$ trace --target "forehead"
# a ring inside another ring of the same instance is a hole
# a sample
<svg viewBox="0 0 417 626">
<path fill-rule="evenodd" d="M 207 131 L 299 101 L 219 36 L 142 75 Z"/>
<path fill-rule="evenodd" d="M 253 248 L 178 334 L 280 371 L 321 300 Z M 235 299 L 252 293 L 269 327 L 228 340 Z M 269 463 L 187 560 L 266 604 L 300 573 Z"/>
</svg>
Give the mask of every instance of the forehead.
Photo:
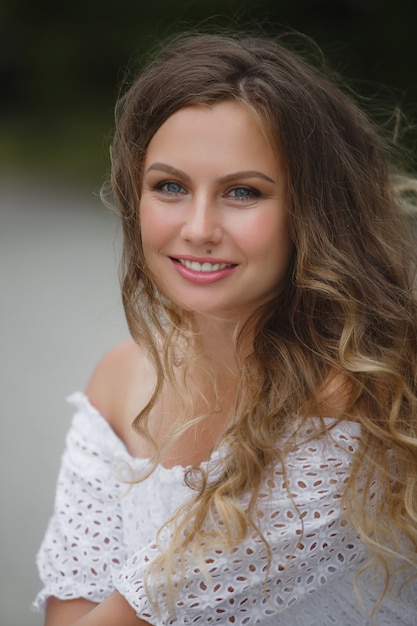
<svg viewBox="0 0 417 626">
<path fill-rule="evenodd" d="M 229 155 L 235 159 L 251 162 L 271 160 L 275 168 L 281 157 L 268 137 L 260 116 L 248 106 L 235 100 L 228 100 L 212 105 L 190 105 L 178 110 L 173 114 L 160 126 L 149 143 L 145 160 L 146 164 L 162 152 L 177 159 L 184 158 L 188 155 L 193 158 L 206 152 L 218 151 L 219 156 Z"/>
</svg>

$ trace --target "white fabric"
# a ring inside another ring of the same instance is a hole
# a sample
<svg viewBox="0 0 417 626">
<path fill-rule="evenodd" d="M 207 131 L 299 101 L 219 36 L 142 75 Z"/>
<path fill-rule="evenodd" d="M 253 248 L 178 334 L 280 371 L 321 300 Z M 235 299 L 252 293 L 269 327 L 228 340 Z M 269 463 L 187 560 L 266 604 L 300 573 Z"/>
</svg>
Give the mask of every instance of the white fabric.
<svg viewBox="0 0 417 626">
<path fill-rule="evenodd" d="M 144 574 L 149 562 L 157 553 L 155 539 L 158 529 L 192 493 L 183 480 L 185 469 L 179 466 L 169 469 L 161 466 L 143 482 L 130 485 L 125 481 L 146 468 L 147 460 L 132 458 L 121 441 L 105 420 L 82 393 L 75 393 L 69 399 L 77 408 L 67 439 L 58 481 L 55 509 L 37 558 L 38 567 L 44 587 L 34 602 L 35 609 L 42 609 L 47 598 L 52 595 L 62 599 L 85 598 L 100 603 L 115 587 L 123 594 L 140 617 L 155 626 L 194 624 L 286 626 L 364 626 L 369 624 L 354 594 L 353 577 L 366 555 L 363 545 L 341 515 L 340 496 L 349 473 L 350 460 L 359 436 L 359 425 L 351 422 L 338 423 L 332 430 L 332 439 L 304 442 L 286 459 L 292 500 L 288 497 L 279 467 L 264 483 L 259 504 L 258 522 L 272 551 L 272 562 L 265 587 L 266 552 L 263 544 L 254 533 L 230 553 L 217 552 L 207 555 L 206 562 L 212 583 L 208 584 L 199 562 L 190 562 L 175 582 L 177 588 L 175 616 L 170 609 L 162 580 L 156 591 L 159 603 L 159 613 L 151 606 L 144 585 Z M 417 625 L 417 612 L 397 601 L 385 600 L 375 622 L 378 626 Z M 360 585 L 367 606 L 371 606 L 376 596 L 370 585 Z M 415 604 L 415 589 L 408 594 Z M 208 463 L 214 466 L 217 454 Z"/>
</svg>

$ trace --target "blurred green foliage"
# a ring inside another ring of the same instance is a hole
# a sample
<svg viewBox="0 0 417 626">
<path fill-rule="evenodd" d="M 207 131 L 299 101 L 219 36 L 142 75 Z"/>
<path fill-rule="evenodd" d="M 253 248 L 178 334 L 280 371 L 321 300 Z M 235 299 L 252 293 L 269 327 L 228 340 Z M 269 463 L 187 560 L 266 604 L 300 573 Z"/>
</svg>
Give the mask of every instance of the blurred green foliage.
<svg viewBox="0 0 417 626">
<path fill-rule="evenodd" d="M 73 0 L 69 3 L 45 0 L 3 0 L 0 9 L 0 166 L 11 168 L 32 168 L 54 175 L 98 180 L 108 169 L 107 147 L 112 127 L 113 106 L 126 68 L 167 36 L 183 30 L 257 26 L 266 34 L 294 29 L 312 37 L 320 46 L 331 65 L 350 80 L 357 91 L 376 100 L 382 95 L 379 85 L 388 85 L 392 107 L 397 103 L 411 119 L 417 119 L 417 38 L 414 33 L 417 23 L 417 2 L 412 0 L 203 0 Z"/>
</svg>

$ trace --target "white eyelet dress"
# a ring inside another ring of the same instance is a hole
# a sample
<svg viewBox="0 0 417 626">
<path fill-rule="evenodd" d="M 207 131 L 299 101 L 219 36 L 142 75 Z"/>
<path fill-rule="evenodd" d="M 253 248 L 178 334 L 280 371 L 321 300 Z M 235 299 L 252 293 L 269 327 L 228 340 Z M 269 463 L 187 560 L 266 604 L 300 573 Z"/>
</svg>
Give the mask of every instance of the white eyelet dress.
<svg viewBox="0 0 417 626">
<path fill-rule="evenodd" d="M 266 478 L 260 495 L 257 520 L 270 547 L 272 561 L 265 581 L 267 558 L 265 546 L 255 533 L 251 534 L 236 548 L 227 552 L 219 550 L 205 555 L 205 564 L 191 560 L 173 581 L 176 590 L 174 612 L 162 578 L 155 592 L 159 602 L 156 609 L 150 601 L 144 583 L 146 568 L 158 552 L 155 542 L 157 531 L 193 493 L 184 483 L 184 468 L 180 466 L 169 469 L 160 466 L 143 482 L 128 484 L 126 479 L 132 479 L 147 467 L 147 460 L 131 457 L 120 439 L 83 394 L 78 392 L 69 397 L 76 410 L 67 438 L 57 485 L 55 508 L 37 557 L 37 563 L 43 586 L 34 603 L 35 610 L 42 610 L 49 595 L 64 599 L 84 598 L 99 603 L 116 588 L 124 596 L 140 617 L 154 626 L 182 625 L 275 626 L 366 626 L 370 623 L 355 594 L 353 578 L 367 556 L 364 547 L 341 513 L 340 500 L 360 431 L 359 424 L 345 421 L 333 426 L 331 439 L 305 440 L 286 460 L 292 498 L 288 496 L 280 467 Z M 415 584 L 404 601 L 398 597 L 387 597 L 374 620 L 377 626 L 417 626 L 417 589 Z M 360 589 L 365 606 L 370 611 L 379 594 L 360 578 Z M 215 453 L 207 464 L 219 462 L 219 453 Z M 204 574 L 205 568 L 209 571 L 211 585 Z"/>
</svg>

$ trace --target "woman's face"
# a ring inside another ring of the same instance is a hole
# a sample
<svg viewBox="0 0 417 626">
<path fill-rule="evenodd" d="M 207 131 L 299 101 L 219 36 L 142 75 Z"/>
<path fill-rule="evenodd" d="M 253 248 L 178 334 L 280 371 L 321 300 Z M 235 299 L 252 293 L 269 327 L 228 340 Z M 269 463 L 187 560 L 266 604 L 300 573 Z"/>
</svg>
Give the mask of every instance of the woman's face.
<svg viewBox="0 0 417 626">
<path fill-rule="evenodd" d="M 254 115 L 245 106 L 234 101 L 225 101 L 213 106 L 187 106 L 169 117 L 154 135 L 149 145 L 145 161 L 140 206 L 141 233 L 144 255 L 149 269 L 160 291 L 186 311 L 238 319 L 245 317 L 279 290 L 289 264 L 292 248 L 287 226 L 286 189 L 284 171 L 271 145 L 263 133 Z"/>
</svg>

